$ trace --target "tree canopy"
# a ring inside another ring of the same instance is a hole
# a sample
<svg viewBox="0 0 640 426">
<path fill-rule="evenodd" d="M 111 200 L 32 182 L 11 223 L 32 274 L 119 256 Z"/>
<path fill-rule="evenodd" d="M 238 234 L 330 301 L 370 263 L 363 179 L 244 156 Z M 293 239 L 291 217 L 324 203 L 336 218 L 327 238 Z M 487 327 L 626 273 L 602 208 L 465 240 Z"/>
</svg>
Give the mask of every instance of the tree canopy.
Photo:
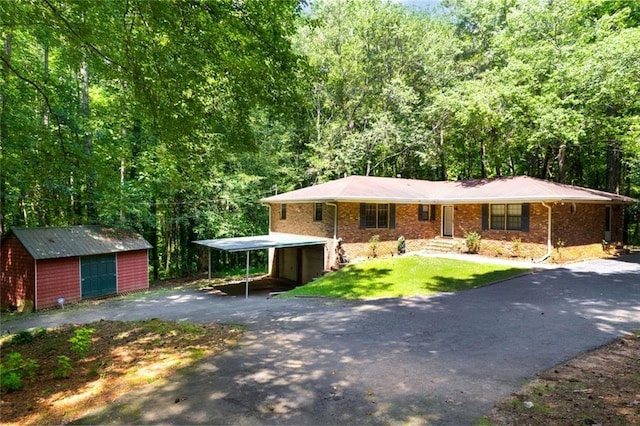
<svg viewBox="0 0 640 426">
<path fill-rule="evenodd" d="M 0 3 L 0 232 L 14 227 L 99 223 L 126 226 L 142 232 L 154 246 L 152 258 L 156 276 L 186 273 L 196 268 L 191 240 L 267 232 L 267 211 L 257 201 L 277 188 L 281 191 L 352 174 L 432 179 L 461 179 L 524 174 L 638 197 L 640 188 L 640 4 L 617 0 L 562 0 L 533 2 L 525 0 L 444 0 L 438 11 L 421 10 L 382 0 L 322 0 L 305 7 L 296 0 L 210 0 L 182 2 L 139 0 L 120 2 L 69 0 L 9 0 Z M 637 207 L 631 210 L 633 222 L 640 216 Z"/>
</svg>

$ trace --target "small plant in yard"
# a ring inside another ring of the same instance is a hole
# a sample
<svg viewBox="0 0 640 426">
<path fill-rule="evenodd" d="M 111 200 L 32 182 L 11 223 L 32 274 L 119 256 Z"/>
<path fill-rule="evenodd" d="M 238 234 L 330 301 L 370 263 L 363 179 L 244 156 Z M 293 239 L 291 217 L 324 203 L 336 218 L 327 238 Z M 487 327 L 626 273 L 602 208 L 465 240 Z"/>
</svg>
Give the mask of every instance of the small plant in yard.
<svg viewBox="0 0 640 426">
<path fill-rule="evenodd" d="M 376 235 L 372 236 L 369 242 L 370 252 L 372 257 L 375 258 L 377 257 L 377 249 L 379 241 L 379 235 Z"/>
<path fill-rule="evenodd" d="M 475 254 L 480 251 L 481 239 L 481 235 L 476 232 L 465 232 L 465 238 L 467 249 L 469 254 Z"/>
<path fill-rule="evenodd" d="M 0 365 L 0 390 L 9 392 L 14 391 L 21 389 L 22 385 L 22 379 L 19 372 L 11 370 L 7 367 L 1 364 Z"/>
<path fill-rule="evenodd" d="M 70 358 L 65 355 L 61 355 L 57 357 L 57 366 L 53 373 L 54 377 L 59 378 L 68 378 L 70 373 L 73 369 Z"/>
<path fill-rule="evenodd" d="M 46 333 L 46 329 L 42 328 L 38 328 L 32 332 L 28 330 L 23 330 L 19 332 L 12 337 L 11 342 L 17 344 L 22 344 L 31 343 L 34 339 L 43 337 Z"/>
<path fill-rule="evenodd" d="M 94 335 L 95 330 L 91 328 L 81 328 L 76 330 L 74 336 L 69 339 L 69 341 L 71 344 L 71 350 L 75 352 L 80 358 L 85 358 L 87 353 L 91 346 L 92 341 L 91 340 L 93 333 Z"/>
<path fill-rule="evenodd" d="M 519 238 L 513 238 L 512 241 L 512 251 L 514 256 L 517 257 L 521 257 L 522 251 L 521 243 L 521 239 Z"/>
<path fill-rule="evenodd" d="M 399 255 L 404 254 L 406 251 L 406 240 L 404 236 L 400 236 L 398 239 L 397 244 L 397 250 Z"/>
<path fill-rule="evenodd" d="M 23 358 L 21 354 L 17 352 L 9 354 L 5 363 L 6 364 L 0 364 L 0 386 L 3 390 L 12 391 L 19 390 L 22 386 L 22 378 L 32 378 L 36 373 L 39 365 L 35 360 L 28 358 Z"/>
<path fill-rule="evenodd" d="M 559 258 L 562 258 L 561 247 L 562 249 L 565 245 L 566 244 L 564 240 L 560 239 L 558 239 L 555 244 L 555 247 Z"/>
</svg>

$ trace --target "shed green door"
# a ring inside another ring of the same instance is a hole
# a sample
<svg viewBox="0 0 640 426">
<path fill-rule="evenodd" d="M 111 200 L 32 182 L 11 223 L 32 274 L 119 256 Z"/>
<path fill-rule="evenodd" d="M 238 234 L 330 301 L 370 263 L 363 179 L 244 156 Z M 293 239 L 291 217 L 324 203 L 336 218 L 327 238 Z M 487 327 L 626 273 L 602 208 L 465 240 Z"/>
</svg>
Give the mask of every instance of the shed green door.
<svg viewBox="0 0 640 426">
<path fill-rule="evenodd" d="M 116 264 L 116 254 L 108 254 L 106 255 L 89 256 L 81 258 L 81 286 L 83 299 L 113 294 L 117 293 Z"/>
</svg>

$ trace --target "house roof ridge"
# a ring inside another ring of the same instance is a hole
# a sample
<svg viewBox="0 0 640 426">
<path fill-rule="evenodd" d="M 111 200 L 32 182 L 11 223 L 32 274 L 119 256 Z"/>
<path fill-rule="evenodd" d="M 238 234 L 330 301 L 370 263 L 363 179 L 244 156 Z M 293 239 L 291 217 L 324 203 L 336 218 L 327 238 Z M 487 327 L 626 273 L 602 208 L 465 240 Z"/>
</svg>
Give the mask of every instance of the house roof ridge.
<svg viewBox="0 0 640 426">
<path fill-rule="evenodd" d="M 443 180 L 436 181 L 406 178 L 352 175 L 342 178 L 265 198 L 260 201 L 268 203 L 347 201 L 374 202 L 379 201 L 429 203 L 491 202 L 491 200 L 512 200 L 516 202 L 566 201 L 631 203 L 637 201 L 632 198 L 600 190 L 555 182 L 526 175 L 508 176 L 455 181 Z"/>
</svg>

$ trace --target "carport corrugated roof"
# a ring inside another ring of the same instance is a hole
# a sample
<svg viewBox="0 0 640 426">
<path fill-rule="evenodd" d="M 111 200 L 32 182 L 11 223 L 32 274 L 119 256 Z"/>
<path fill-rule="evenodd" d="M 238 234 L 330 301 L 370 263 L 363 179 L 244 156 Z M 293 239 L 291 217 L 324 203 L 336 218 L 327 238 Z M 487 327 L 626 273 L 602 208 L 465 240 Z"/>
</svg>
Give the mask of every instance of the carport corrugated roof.
<svg viewBox="0 0 640 426">
<path fill-rule="evenodd" d="M 193 241 L 192 243 L 211 248 L 232 252 L 250 251 L 273 248 L 295 247 L 313 245 L 326 244 L 327 239 L 315 237 L 280 233 L 275 233 L 267 235 L 251 236 Z"/>
<path fill-rule="evenodd" d="M 246 270 L 245 297 L 248 298 L 249 292 L 249 255 L 250 251 L 273 248 L 295 247 L 326 244 L 329 239 L 323 238 L 281 233 L 274 233 L 267 235 L 236 237 L 219 239 L 201 240 L 193 241 L 193 243 L 208 248 L 209 255 L 208 268 L 208 277 L 211 281 L 211 257 L 210 253 L 212 248 L 232 252 L 240 252 L 244 251 L 246 254 Z"/>
</svg>

